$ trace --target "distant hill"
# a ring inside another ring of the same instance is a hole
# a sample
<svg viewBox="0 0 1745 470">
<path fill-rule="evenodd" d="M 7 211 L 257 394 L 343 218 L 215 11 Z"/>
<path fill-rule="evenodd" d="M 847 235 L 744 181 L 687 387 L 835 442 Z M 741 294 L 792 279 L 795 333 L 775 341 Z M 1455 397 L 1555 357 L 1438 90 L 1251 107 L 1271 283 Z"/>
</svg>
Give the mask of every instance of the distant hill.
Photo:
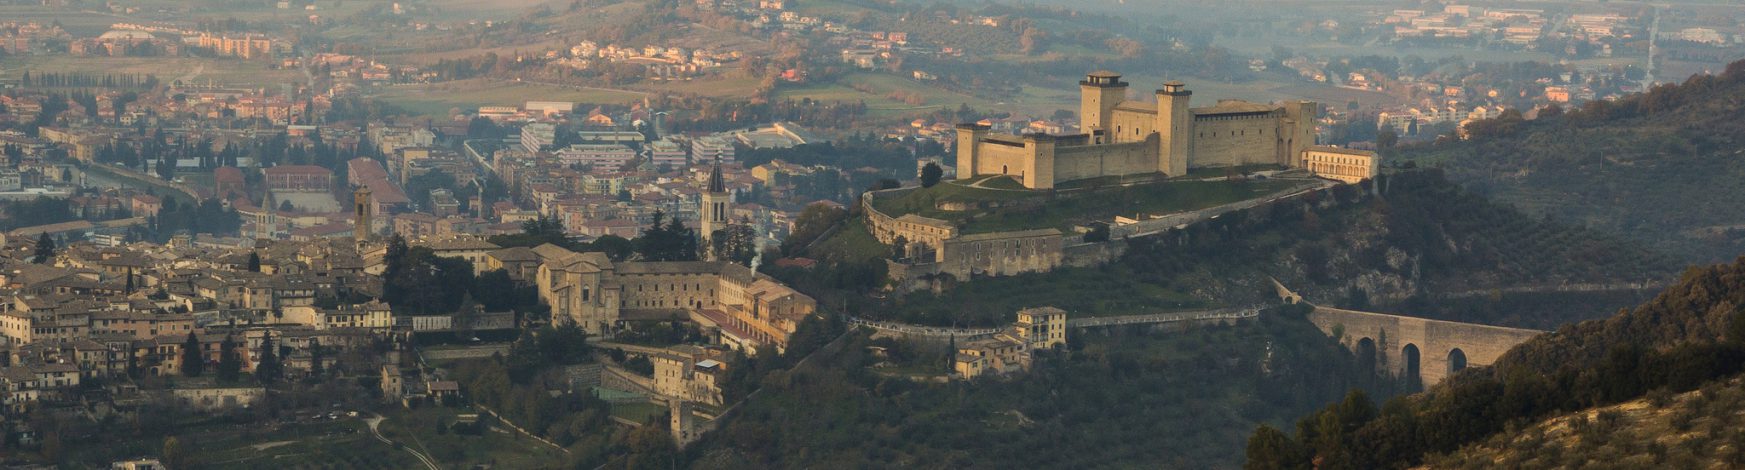
<svg viewBox="0 0 1745 470">
<path fill-rule="evenodd" d="M 1732 263 L 1693 269 L 1651 301 L 1610 318 L 1571 325 L 1517 346 L 1489 367 L 1467 369 L 1422 394 L 1390 402 L 1379 410 L 1358 394 L 1301 420 L 1295 437 L 1264 427 L 1251 438 L 1248 455 L 1250 468 L 1296 468 L 1318 459 L 1324 468 L 1405 468 L 1434 455 L 1493 439 L 1497 447 L 1524 437 L 1518 430 L 1549 417 L 1577 410 L 1615 405 L 1650 395 L 1664 397 L 1734 377 L 1745 367 L 1745 257 Z M 1667 455 L 1656 455 L 1648 467 L 1668 467 Z"/>
<path fill-rule="evenodd" d="M 1387 157 L 1445 167 L 1452 178 L 1476 192 L 1534 213 L 1572 221 L 1640 240 L 1663 248 L 1689 262 L 1715 262 L 1745 252 L 1745 118 L 1745 62 L 1735 62 L 1721 75 L 1696 75 L 1681 84 L 1667 84 L 1616 102 L 1594 101 L 1568 113 L 1553 109 L 1541 112 L 1538 120 L 1524 121 L 1516 114 L 1473 124 L 1470 140 L 1392 151 Z"/>
</svg>

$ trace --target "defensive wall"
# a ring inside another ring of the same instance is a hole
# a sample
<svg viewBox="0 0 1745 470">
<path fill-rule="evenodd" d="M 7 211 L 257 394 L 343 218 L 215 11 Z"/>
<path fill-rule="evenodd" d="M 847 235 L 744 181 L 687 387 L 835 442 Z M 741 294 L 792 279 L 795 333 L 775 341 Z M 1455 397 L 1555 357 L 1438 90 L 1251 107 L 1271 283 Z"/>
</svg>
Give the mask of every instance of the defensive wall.
<svg viewBox="0 0 1745 470">
<path fill-rule="evenodd" d="M 1232 324 L 1243 319 L 1258 318 L 1259 310 L 1255 308 L 1214 309 L 1127 315 L 1069 318 L 1066 324 L 1068 328 L 1083 329 L 1130 325 L 1170 325 L 1189 326 L 1219 324 Z M 954 339 L 960 342 L 991 338 L 1005 328 L 963 328 L 939 327 L 892 322 L 866 320 L 855 317 L 847 317 L 847 324 L 869 328 L 875 331 L 875 336 L 882 336 L 939 341 Z"/>
<path fill-rule="evenodd" d="M 871 192 L 863 194 L 861 201 L 868 231 L 882 243 L 890 245 L 900 236 L 912 246 L 923 245 L 931 249 L 932 257 L 900 268 L 904 277 L 892 277 L 896 279 L 911 279 L 940 274 L 949 274 L 959 279 L 969 279 L 972 275 L 1005 276 L 1028 272 L 1046 272 L 1062 264 L 1063 235 L 1058 229 L 1044 229 L 962 235 L 950 222 L 909 214 L 899 217 L 892 217 L 878 210 L 872 202 L 876 197 L 895 197 L 908 192 L 900 188 L 878 194 Z"/>
</svg>

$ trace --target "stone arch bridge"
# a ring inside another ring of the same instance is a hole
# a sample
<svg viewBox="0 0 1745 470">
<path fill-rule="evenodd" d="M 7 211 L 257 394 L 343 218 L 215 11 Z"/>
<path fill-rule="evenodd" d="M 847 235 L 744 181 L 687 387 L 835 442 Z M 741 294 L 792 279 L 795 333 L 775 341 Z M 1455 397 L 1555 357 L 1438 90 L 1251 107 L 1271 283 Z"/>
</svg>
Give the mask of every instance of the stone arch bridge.
<svg viewBox="0 0 1745 470">
<path fill-rule="evenodd" d="M 1424 387 L 1434 385 L 1455 372 L 1470 366 L 1489 365 L 1511 348 L 1543 333 L 1543 331 L 1465 323 L 1330 308 L 1317 306 L 1308 316 L 1309 320 L 1324 332 L 1358 355 L 1360 361 L 1372 361 L 1377 371 L 1385 370 L 1397 377 L 1417 376 Z"/>
<path fill-rule="evenodd" d="M 1396 377 L 1417 377 L 1423 386 L 1428 387 L 1467 367 L 1490 365 L 1511 348 L 1546 332 L 1535 330 L 1448 321 L 1314 306 L 1275 280 L 1274 286 L 1281 299 L 1288 303 L 1301 303 L 1315 307 L 1307 318 L 1321 330 L 1358 355 L 1359 361 L 1372 363 L 1377 371 L 1386 371 Z"/>
</svg>

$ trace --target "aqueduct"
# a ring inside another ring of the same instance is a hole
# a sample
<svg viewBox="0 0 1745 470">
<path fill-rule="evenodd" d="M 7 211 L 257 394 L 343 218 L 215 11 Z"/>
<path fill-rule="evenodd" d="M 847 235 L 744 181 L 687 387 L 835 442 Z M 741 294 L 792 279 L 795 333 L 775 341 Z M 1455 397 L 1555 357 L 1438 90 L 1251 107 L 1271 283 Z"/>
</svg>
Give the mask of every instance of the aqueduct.
<svg viewBox="0 0 1745 470">
<path fill-rule="evenodd" d="M 1451 374 L 1469 366 L 1489 365 L 1511 348 L 1543 333 L 1543 331 L 1426 319 L 1386 314 L 1337 309 L 1316 306 L 1307 318 L 1321 330 L 1358 354 L 1360 361 L 1373 361 L 1377 370 L 1387 370 L 1395 376 L 1418 376 L 1425 387 L 1436 384 Z"/>
<path fill-rule="evenodd" d="M 1453 373 L 1470 366 L 1490 365 L 1511 348 L 1543 333 L 1544 331 L 1429 319 L 1313 306 L 1274 278 L 1272 282 L 1279 297 L 1287 303 L 1301 303 L 1315 307 L 1307 317 L 1318 328 L 1358 355 L 1359 361 L 1373 364 L 1376 370 L 1386 370 L 1395 377 L 1416 376 L 1424 387 L 1434 385 Z"/>
</svg>

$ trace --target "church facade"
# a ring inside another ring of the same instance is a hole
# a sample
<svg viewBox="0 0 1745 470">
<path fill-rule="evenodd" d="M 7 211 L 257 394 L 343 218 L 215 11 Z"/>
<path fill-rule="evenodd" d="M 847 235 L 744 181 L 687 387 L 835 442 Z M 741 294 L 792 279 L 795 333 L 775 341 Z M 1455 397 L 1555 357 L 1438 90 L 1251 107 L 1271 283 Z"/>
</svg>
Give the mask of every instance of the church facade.
<svg viewBox="0 0 1745 470">
<path fill-rule="evenodd" d="M 1304 151 L 1315 144 L 1314 121 L 1318 104 L 1308 101 L 1263 104 L 1236 100 L 1222 100 L 1210 107 L 1190 107 L 1191 93 L 1182 82 L 1170 81 L 1155 91 L 1155 102 L 1126 99 L 1128 86 L 1117 73 L 1101 71 L 1089 74 L 1081 83 L 1080 133 L 1068 135 L 1035 134 L 1018 136 L 991 133 L 988 127 L 975 124 L 959 124 L 957 139 L 957 176 L 962 179 L 988 175 L 1009 175 L 1030 189 L 1050 189 L 1057 183 L 1101 177 L 1156 173 L 1171 176 L 1185 175 L 1190 169 L 1265 164 L 1302 168 Z"/>
</svg>

